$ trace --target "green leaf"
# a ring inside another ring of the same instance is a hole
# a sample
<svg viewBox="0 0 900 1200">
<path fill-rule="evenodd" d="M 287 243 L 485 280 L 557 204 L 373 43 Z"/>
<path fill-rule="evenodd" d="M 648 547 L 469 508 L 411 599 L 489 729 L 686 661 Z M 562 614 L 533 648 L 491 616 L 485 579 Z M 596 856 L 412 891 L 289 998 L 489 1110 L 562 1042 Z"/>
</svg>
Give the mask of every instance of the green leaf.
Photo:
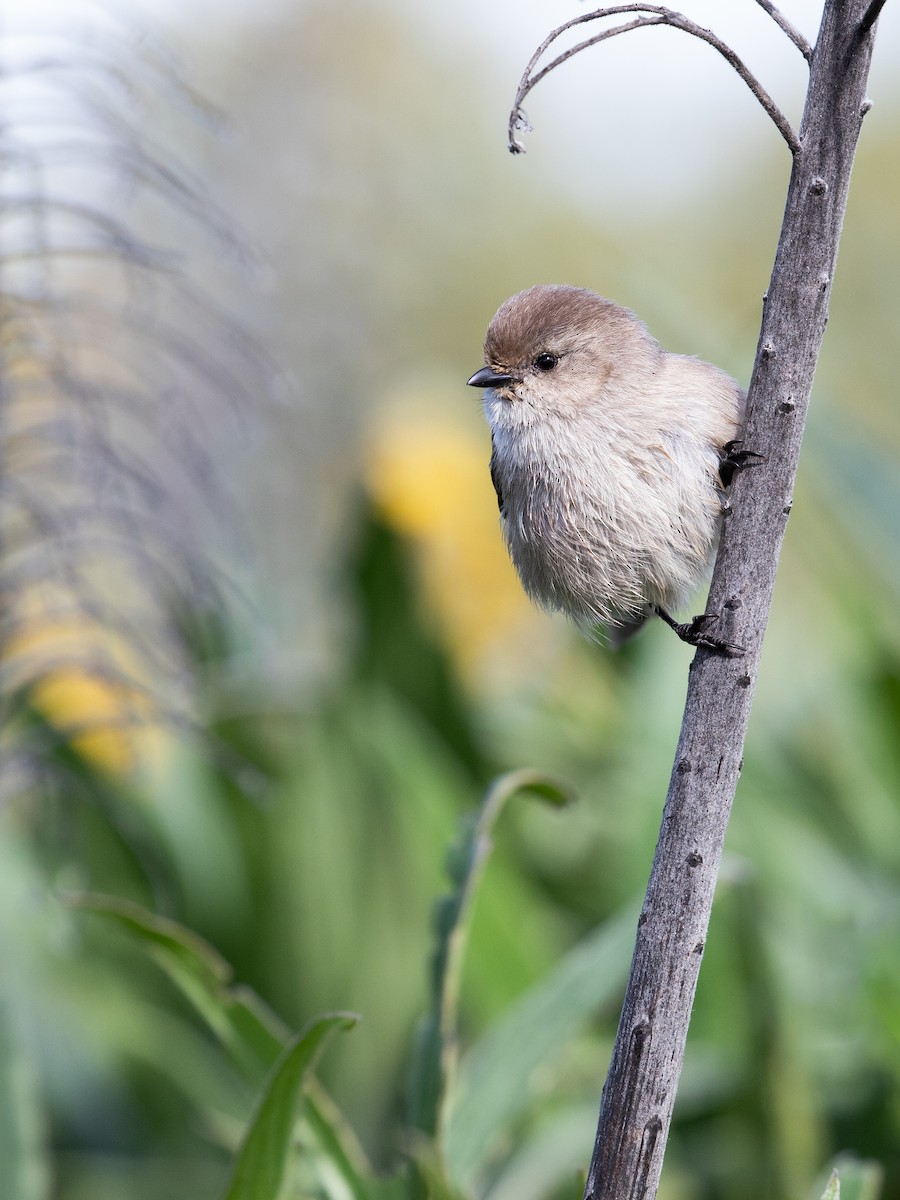
<svg viewBox="0 0 900 1200">
<path fill-rule="evenodd" d="M 208 942 L 177 922 L 155 914 L 130 901 L 111 896 L 83 895 L 68 898 L 72 906 L 113 919 L 139 942 L 186 996 L 252 1082 L 259 1084 L 278 1060 L 291 1034 L 254 991 L 242 984 L 232 985 L 233 969 Z M 373 1172 L 343 1116 L 320 1085 L 311 1080 L 306 1117 L 320 1150 L 358 1200 L 373 1196 Z"/>
<path fill-rule="evenodd" d="M 597 1124 L 598 1102 L 579 1107 L 567 1109 L 540 1123 L 537 1129 L 513 1154 L 496 1177 L 492 1179 L 485 1200 L 542 1200 L 547 1196 L 581 1198 L 584 1192 L 585 1179 L 583 1173 L 593 1142 Z"/>
<path fill-rule="evenodd" d="M 472 1191 L 497 1139 L 529 1104 L 534 1073 L 565 1045 L 586 1021 L 617 998 L 624 988 L 634 943 L 638 908 L 631 905 L 569 951 L 549 976 L 530 989 L 505 1017 L 481 1038 L 464 1060 L 449 1108 L 444 1146 L 449 1172 L 455 1183 L 464 1190 Z"/>
<path fill-rule="evenodd" d="M 492 846 L 491 835 L 494 825 L 507 801 L 518 792 L 530 792 L 560 807 L 572 799 L 572 791 L 564 782 L 536 770 L 522 769 L 499 777 L 489 789 L 475 818 L 462 832 L 459 842 L 451 851 L 447 869 L 454 889 L 438 903 L 434 921 L 436 940 L 431 973 L 431 1009 L 418 1030 L 413 1052 L 409 1089 L 408 1117 L 411 1128 L 433 1137 L 441 1126 L 443 1104 L 455 1066 L 457 1053 L 457 1020 L 461 980 L 473 904 Z"/>
<path fill-rule="evenodd" d="M 118 897 L 88 894 L 68 897 L 69 905 L 111 919 L 136 939 L 181 991 L 230 1053 L 244 1075 L 257 1084 L 277 1060 L 289 1035 L 288 1030 L 258 995 L 244 985 L 231 985 L 234 970 L 208 942 L 177 922 L 153 913 L 130 901 Z"/>
<path fill-rule="evenodd" d="M 432 1138 L 413 1135 L 409 1140 L 406 1151 L 415 1171 L 407 1191 L 409 1200 L 466 1200 L 465 1196 L 455 1189 L 448 1177 L 438 1146 Z"/>
<path fill-rule="evenodd" d="M 502 776 L 496 781 L 489 794 L 496 792 L 501 803 L 517 792 L 523 792 L 535 795 L 558 807 L 562 807 L 574 802 L 577 797 L 574 789 L 569 782 L 557 776 L 531 769 L 521 769 Z"/>
<path fill-rule="evenodd" d="M 297 1105 L 298 1093 L 318 1051 L 326 1038 L 337 1029 L 351 1029 L 359 1018 L 353 1014 L 337 1013 L 323 1016 L 314 1020 L 289 1043 L 275 1067 L 263 1092 L 240 1149 L 224 1200 L 277 1200 L 284 1176 Z"/>
<path fill-rule="evenodd" d="M 304 1113 L 306 1121 L 319 1148 L 347 1190 L 337 1193 L 343 1198 L 347 1192 L 356 1200 L 401 1200 L 405 1192 L 403 1180 L 399 1178 L 377 1177 L 355 1135 L 343 1115 L 316 1079 L 312 1078 L 307 1081 Z M 325 1180 L 325 1190 L 329 1191 Z"/>
<path fill-rule="evenodd" d="M 884 1170 L 878 1162 L 860 1159 L 849 1153 L 839 1155 L 834 1161 L 832 1172 L 820 1200 L 878 1200 L 882 1194 L 884 1179 Z"/>
<path fill-rule="evenodd" d="M 50 1176 L 49 1163 L 43 1142 L 40 1110 L 37 1097 L 37 1086 L 28 1061 L 17 1040 L 10 1007 L 0 995 L 0 1196 L 24 1200 L 45 1200 L 50 1194 Z"/>
<path fill-rule="evenodd" d="M 823 1193 L 821 1200 L 840 1200 L 840 1183 L 838 1171 L 834 1169 Z"/>
</svg>

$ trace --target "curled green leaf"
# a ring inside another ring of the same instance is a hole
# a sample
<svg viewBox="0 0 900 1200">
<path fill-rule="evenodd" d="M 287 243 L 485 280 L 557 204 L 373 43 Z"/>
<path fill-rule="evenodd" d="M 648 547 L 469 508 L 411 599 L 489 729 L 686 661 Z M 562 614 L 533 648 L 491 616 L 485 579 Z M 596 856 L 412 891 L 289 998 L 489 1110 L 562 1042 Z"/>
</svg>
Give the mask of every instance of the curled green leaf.
<svg viewBox="0 0 900 1200">
<path fill-rule="evenodd" d="M 234 985 L 232 966 L 204 939 L 178 922 L 154 913 L 129 900 L 109 895 L 84 894 L 67 897 L 69 905 L 111 920 L 133 937 L 180 990 L 228 1051 L 244 1075 L 256 1086 L 279 1057 L 290 1032 L 259 996 L 244 985 Z"/>
<path fill-rule="evenodd" d="M 473 905 L 492 847 L 493 828 L 507 801 L 520 792 L 530 793 L 557 806 L 562 806 L 574 799 L 574 792 L 564 781 L 537 770 L 522 769 L 500 776 L 489 788 L 477 813 L 469 817 L 448 857 L 447 869 L 453 888 L 437 905 L 434 921 L 436 940 L 431 973 L 431 1008 L 420 1028 L 414 1052 L 409 1091 L 409 1124 L 420 1132 L 433 1137 L 440 1127 L 444 1101 L 457 1059 L 457 1028 L 460 987 Z"/>
<path fill-rule="evenodd" d="M 333 1013 L 315 1019 L 288 1044 L 265 1085 L 239 1151 L 224 1200 L 277 1200 L 283 1181 L 297 1108 L 298 1095 L 324 1041 L 336 1030 L 348 1030 L 356 1024 L 358 1016 L 348 1013 Z"/>
</svg>

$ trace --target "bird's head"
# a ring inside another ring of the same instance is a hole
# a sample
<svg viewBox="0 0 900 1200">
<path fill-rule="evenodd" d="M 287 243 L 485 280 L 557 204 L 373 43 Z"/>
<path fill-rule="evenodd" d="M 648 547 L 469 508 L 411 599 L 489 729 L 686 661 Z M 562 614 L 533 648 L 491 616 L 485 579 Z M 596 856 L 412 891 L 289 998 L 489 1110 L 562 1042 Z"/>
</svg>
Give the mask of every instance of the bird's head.
<svg viewBox="0 0 900 1200">
<path fill-rule="evenodd" d="M 587 408 L 600 404 L 610 382 L 623 376 L 637 380 L 656 369 L 662 350 L 634 314 L 589 290 L 566 285 L 537 285 L 510 298 L 500 307 L 489 325 L 484 346 L 485 365 L 468 380 L 468 385 L 485 389 L 485 406 L 490 422 L 510 426 L 534 423 L 544 417 L 573 418 Z"/>
</svg>

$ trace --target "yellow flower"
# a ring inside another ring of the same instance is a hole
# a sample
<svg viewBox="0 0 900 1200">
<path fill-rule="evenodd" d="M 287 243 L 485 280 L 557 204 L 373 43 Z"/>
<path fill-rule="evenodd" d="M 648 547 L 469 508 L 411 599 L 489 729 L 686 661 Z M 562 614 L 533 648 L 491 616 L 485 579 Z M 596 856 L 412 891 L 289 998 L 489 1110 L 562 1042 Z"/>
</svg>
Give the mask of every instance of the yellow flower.
<svg viewBox="0 0 900 1200">
<path fill-rule="evenodd" d="M 538 622 L 547 620 L 535 612 L 524 594 L 503 546 L 497 503 L 488 469 L 490 446 L 487 431 L 477 432 L 457 418 L 440 415 L 440 410 L 451 411 L 461 398 L 448 396 L 444 405 L 418 403 L 418 412 L 411 415 L 409 404 L 388 411 L 375 431 L 368 450 L 366 475 L 370 494 L 384 520 L 416 545 L 425 599 L 440 622 L 449 646 L 471 682 L 483 681 L 505 667 L 516 669 L 528 655 Z"/>
</svg>

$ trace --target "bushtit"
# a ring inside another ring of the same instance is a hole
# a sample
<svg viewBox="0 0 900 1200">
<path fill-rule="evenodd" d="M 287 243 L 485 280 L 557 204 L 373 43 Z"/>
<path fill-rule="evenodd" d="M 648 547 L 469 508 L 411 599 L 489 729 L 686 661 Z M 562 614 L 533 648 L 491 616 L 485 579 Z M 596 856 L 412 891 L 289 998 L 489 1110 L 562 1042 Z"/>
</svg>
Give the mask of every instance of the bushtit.
<svg viewBox="0 0 900 1200">
<path fill-rule="evenodd" d="M 718 368 L 694 358 L 665 352 L 634 314 L 590 291 L 566 285 L 538 285 L 504 302 L 490 323 L 484 345 L 485 364 L 467 383 L 484 390 L 484 409 L 492 434 L 491 470 L 509 553 L 528 594 L 546 609 L 563 611 L 583 626 L 606 625 L 615 641 L 625 638 L 656 613 L 686 641 L 728 653 L 738 650 L 707 632 L 707 615 L 681 625 L 669 614 L 683 606 L 710 571 L 727 502 L 723 492 L 733 470 L 748 454 L 738 449 L 745 397 L 737 383 Z"/>
</svg>

